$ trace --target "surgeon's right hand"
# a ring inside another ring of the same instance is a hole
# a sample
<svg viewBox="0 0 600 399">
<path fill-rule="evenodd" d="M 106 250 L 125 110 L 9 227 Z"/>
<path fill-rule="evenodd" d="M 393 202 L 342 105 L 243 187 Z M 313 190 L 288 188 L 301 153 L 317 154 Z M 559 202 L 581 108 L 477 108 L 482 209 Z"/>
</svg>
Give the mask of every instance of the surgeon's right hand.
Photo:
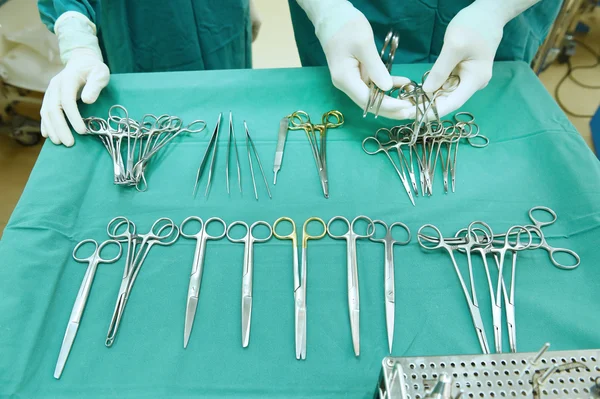
<svg viewBox="0 0 600 399">
<path fill-rule="evenodd" d="M 77 49 L 72 51 L 71 55 L 63 70 L 51 80 L 44 97 L 41 109 L 41 132 L 43 137 L 48 137 L 55 144 L 63 144 L 71 147 L 74 143 L 74 138 L 65 120 L 65 115 L 77 133 L 84 134 L 86 130 L 83 120 L 77 106 L 77 100 L 80 95 L 83 102 L 89 104 L 96 101 L 102 89 L 108 84 L 110 77 L 109 69 L 96 52 L 85 49 Z"/>
<path fill-rule="evenodd" d="M 346 0 L 297 0 L 298 4 L 302 7 L 315 27 L 315 32 L 324 50 L 334 86 L 342 91 L 363 109 L 367 105 L 369 94 L 368 83 L 371 81 L 385 92 L 393 87 L 398 87 L 409 82 L 409 79 L 402 77 L 392 77 L 382 62 L 374 41 L 373 31 L 366 17 Z M 406 109 L 413 106 L 410 102 L 385 96 L 379 111 L 379 115 L 394 119 L 399 119 L 406 113 Z"/>
</svg>

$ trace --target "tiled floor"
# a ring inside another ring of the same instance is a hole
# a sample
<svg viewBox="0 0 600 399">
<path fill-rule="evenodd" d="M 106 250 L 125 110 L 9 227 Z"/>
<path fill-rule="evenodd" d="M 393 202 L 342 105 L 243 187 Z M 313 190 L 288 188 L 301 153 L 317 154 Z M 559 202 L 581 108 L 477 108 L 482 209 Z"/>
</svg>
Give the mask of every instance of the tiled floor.
<svg viewBox="0 0 600 399">
<path fill-rule="evenodd" d="M 263 25 L 258 39 L 253 46 L 254 68 L 300 67 L 300 63 L 294 40 L 287 1 L 256 0 L 257 7 L 262 17 Z M 0 135 L 0 236 L 9 218 L 27 180 L 41 148 L 41 144 L 34 147 L 25 147 L 21 146 L 8 137 Z M 594 113 L 600 103 L 600 90 L 585 90 L 570 82 L 566 82 L 561 90 L 561 99 L 570 110 L 579 113 Z M 556 85 L 567 69 L 565 65 L 553 65 L 541 74 L 540 78 L 548 90 L 553 94 Z M 597 28 L 582 40 L 597 50 L 600 42 L 600 12 L 596 12 L 592 25 Z M 600 67 L 591 70 L 579 71 L 576 76 L 580 81 L 595 85 L 600 84 Z M 592 146 L 589 123 L 589 119 L 570 117 L 572 122 L 591 147 Z M 593 63 L 593 57 L 582 49 L 572 59 L 574 66 Z"/>
</svg>

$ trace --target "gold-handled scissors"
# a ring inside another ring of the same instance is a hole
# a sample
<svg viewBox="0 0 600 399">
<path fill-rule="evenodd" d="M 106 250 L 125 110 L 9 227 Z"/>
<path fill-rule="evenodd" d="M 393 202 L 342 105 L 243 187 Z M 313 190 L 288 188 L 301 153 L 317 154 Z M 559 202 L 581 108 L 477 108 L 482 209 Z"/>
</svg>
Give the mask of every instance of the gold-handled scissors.
<svg viewBox="0 0 600 399">
<path fill-rule="evenodd" d="M 306 359 L 306 337 L 307 333 L 306 310 L 307 265 L 307 246 L 308 240 L 316 240 L 322 238 L 326 233 L 326 225 L 324 221 L 317 217 L 312 217 L 306 220 L 303 226 L 302 241 L 302 264 L 300 269 L 298 263 L 298 242 L 296 228 L 294 221 L 290 218 L 286 217 L 281 217 L 274 222 L 273 227 L 273 235 L 277 238 L 282 240 L 286 239 L 292 241 L 293 257 L 294 291 L 295 315 L 295 339 L 296 359 Z M 315 235 L 309 234 L 307 230 L 308 226 L 312 222 L 319 222 L 323 227 L 322 233 Z M 281 222 L 289 222 L 292 228 L 291 232 L 286 235 L 277 233 L 276 228 Z"/>
</svg>

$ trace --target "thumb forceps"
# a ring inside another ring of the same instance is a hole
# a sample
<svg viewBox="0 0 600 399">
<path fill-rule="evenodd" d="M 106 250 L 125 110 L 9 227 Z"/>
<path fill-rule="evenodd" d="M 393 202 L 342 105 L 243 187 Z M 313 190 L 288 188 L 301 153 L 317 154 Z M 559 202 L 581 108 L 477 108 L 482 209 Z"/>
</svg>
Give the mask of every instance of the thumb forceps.
<svg viewBox="0 0 600 399">
<path fill-rule="evenodd" d="M 360 356 L 360 305 L 357 257 L 356 243 L 358 239 L 365 239 L 371 237 L 375 230 L 372 220 L 365 216 L 358 216 L 351 222 L 343 216 L 335 216 L 327 223 L 327 233 L 332 239 L 346 240 L 347 258 L 347 280 L 348 294 L 349 316 L 351 328 L 352 340 L 355 356 Z M 346 233 L 338 235 L 332 232 L 332 223 L 339 220 L 343 222 L 347 225 L 347 229 Z M 356 233 L 354 226 L 360 220 L 366 221 L 370 226 L 366 234 L 363 235 Z M 371 234 L 367 233 L 371 230 Z"/>
<path fill-rule="evenodd" d="M 394 245 L 407 245 L 411 239 L 410 229 L 404 223 L 396 222 L 389 226 L 384 222 L 380 220 L 376 220 L 368 227 L 382 225 L 385 229 L 385 236 L 382 238 L 375 238 L 376 232 L 373 231 L 369 239 L 374 242 L 378 242 L 384 244 L 385 258 L 384 281 L 385 305 L 386 324 L 389 350 L 390 354 L 392 353 L 393 338 L 394 334 L 395 298 L 395 285 L 394 262 Z M 400 227 L 407 232 L 407 239 L 402 241 L 394 240 L 392 232 L 395 227 Z"/>
<path fill-rule="evenodd" d="M 222 118 L 222 113 L 219 113 L 218 120 L 210 139 L 204 154 L 200 165 L 197 171 L 196 180 L 193 191 L 193 196 L 195 197 L 197 189 L 198 184 L 204 170 L 208 162 L 208 157 L 212 148 L 212 153 L 211 158 L 207 185 L 205 193 L 205 197 L 207 197 L 210 189 L 212 177 L 212 173 L 214 169 L 215 162 L 218 143 L 218 136 L 220 127 L 220 123 Z"/>
<path fill-rule="evenodd" d="M 196 245 L 190 278 L 186 304 L 186 308 L 184 330 L 184 349 L 188 344 L 196 313 L 200 291 L 207 240 L 219 240 L 225 236 L 227 227 L 225 222 L 221 219 L 217 217 L 210 218 L 204 223 L 200 217 L 190 216 L 183 221 L 180 226 L 180 234 L 185 238 L 196 240 Z M 184 232 L 184 226 L 191 221 L 197 221 L 200 225 L 199 229 L 195 234 L 191 234 Z M 215 222 L 223 226 L 223 232 L 216 235 L 210 235 L 207 231 L 209 225 Z"/>
<path fill-rule="evenodd" d="M 77 262 L 84 263 L 89 263 L 85 273 L 74 304 L 63 340 L 54 373 L 54 378 L 59 379 L 62 373 L 79 327 L 97 268 L 100 263 L 113 263 L 119 259 L 122 253 L 122 246 L 118 241 L 112 240 L 105 241 L 100 244 L 96 241 L 92 239 L 85 239 L 77 244 L 73 251 L 72 256 Z M 112 258 L 103 258 L 101 255 L 102 250 L 110 244 L 114 244 L 119 247 L 119 251 L 117 255 Z M 92 253 L 87 257 L 79 257 L 77 254 L 82 246 L 89 243 L 93 244 L 95 247 Z"/>
<path fill-rule="evenodd" d="M 475 292 L 474 281 L 472 275 L 472 268 L 469 262 L 469 278 L 473 296 L 468 290 L 457 263 L 456 259 L 454 255 L 454 251 L 465 247 L 460 245 L 450 244 L 454 240 L 448 240 L 444 238 L 440 230 L 436 227 L 430 224 L 426 224 L 419 229 L 417 238 L 421 247 L 427 250 L 433 250 L 443 248 L 448 252 L 468 305 L 473 324 L 482 350 L 485 355 L 490 353 L 488 342 L 486 336 L 484 326 Z M 434 230 L 437 236 L 427 236 L 423 231 L 428 228 Z M 468 248 L 466 248 L 467 254 L 471 254 Z"/>
<path fill-rule="evenodd" d="M 256 159 L 260 169 L 265 185 L 269 198 L 273 198 L 272 197 L 266 177 L 256 148 L 252 139 L 250 136 L 248 128 L 246 121 L 244 121 L 244 124 L 246 136 L 246 142 L 247 152 L 251 174 L 255 196 L 256 200 L 258 200 L 258 196 L 255 179 L 252 159 L 250 154 L 253 153 Z"/>
<path fill-rule="evenodd" d="M 247 347 L 249 343 L 251 321 L 252 303 L 253 279 L 253 263 L 254 243 L 259 242 L 259 243 L 268 241 L 271 237 L 273 232 L 271 227 L 266 221 L 258 221 L 249 226 L 244 221 L 235 221 L 228 226 L 226 233 L 227 237 L 231 242 L 244 243 L 244 255 L 243 266 L 241 304 L 242 314 L 242 346 Z M 231 229 L 237 225 L 243 226 L 246 230 L 246 234 L 241 238 L 234 238 L 231 234 Z M 254 236 L 253 231 L 259 225 L 267 227 L 269 232 L 265 238 L 258 238 Z"/>
<path fill-rule="evenodd" d="M 300 270 L 298 266 L 298 249 L 296 227 L 292 219 L 285 217 L 281 217 L 274 222 L 273 227 L 273 235 L 277 238 L 282 240 L 287 239 L 292 241 L 293 257 L 294 292 L 295 314 L 295 339 L 296 359 L 306 359 L 306 347 L 307 327 L 306 304 L 307 274 L 307 244 L 309 239 L 321 239 L 326 233 L 326 226 L 323 220 L 316 217 L 312 217 L 306 220 L 303 226 L 302 245 L 302 265 Z M 313 221 L 319 222 L 323 227 L 323 233 L 316 235 L 310 235 L 307 230 L 308 224 Z M 276 226 L 285 221 L 289 222 L 292 227 L 291 233 L 286 235 L 276 233 Z"/>
</svg>

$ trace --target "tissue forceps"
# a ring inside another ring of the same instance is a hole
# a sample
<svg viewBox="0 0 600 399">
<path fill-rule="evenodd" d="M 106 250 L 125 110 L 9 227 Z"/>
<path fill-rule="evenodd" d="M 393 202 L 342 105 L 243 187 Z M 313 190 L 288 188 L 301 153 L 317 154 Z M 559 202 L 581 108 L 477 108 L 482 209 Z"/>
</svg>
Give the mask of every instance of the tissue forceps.
<svg viewBox="0 0 600 399">
<path fill-rule="evenodd" d="M 363 239 L 370 238 L 374 232 L 373 220 L 363 215 L 357 217 L 351 222 L 343 216 L 335 216 L 327 223 L 327 233 L 331 238 L 336 239 L 345 240 L 347 252 L 347 281 L 348 295 L 349 315 L 353 347 L 355 356 L 360 356 L 360 309 L 359 286 L 357 256 L 357 239 Z M 371 234 L 368 233 L 363 235 L 356 233 L 354 227 L 356 222 L 361 220 L 366 221 L 372 230 Z M 346 224 L 348 229 L 346 233 L 339 235 L 333 233 L 331 227 L 332 223 L 337 220 L 342 221 Z"/>
<path fill-rule="evenodd" d="M 85 273 L 74 304 L 60 350 L 54 373 L 54 378 L 59 379 L 63 371 L 69 354 L 75 339 L 92 285 L 97 268 L 100 263 L 113 263 L 119 259 L 122 253 L 122 246 L 118 241 L 112 240 L 105 241 L 100 244 L 96 241 L 92 239 L 85 239 L 77 244 L 74 249 L 72 255 L 77 262 L 84 263 L 89 263 Z M 119 251 L 117 255 L 112 258 L 103 258 L 101 255 L 102 250 L 110 244 L 114 244 L 119 247 Z M 79 257 L 77 254 L 80 248 L 87 243 L 92 243 L 95 247 L 94 251 L 87 257 Z"/>
<path fill-rule="evenodd" d="M 212 178 L 212 174 L 214 167 L 215 162 L 218 143 L 218 136 L 222 117 L 222 113 L 219 113 L 218 119 L 214 130 L 212 134 L 202 159 L 199 167 L 197 171 L 196 179 L 193 191 L 193 196 L 195 196 L 200 179 L 206 166 L 208 162 L 208 158 L 212 149 L 212 153 L 209 170 L 208 181 L 205 193 L 205 197 L 207 198 L 210 187 Z"/>
<path fill-rule="evenodd" d="M 227 150 L 226 167 L 226 183 L 227 193 L 230 194 L 229 175 L 229 164 L 231 148 L 232 140 L 233 138 L 234 153 L 235 153 L 237 172 L 238 182 L 240 193 L 242 192 L 241 177 L 240 164 L 239 157 L 232 119 L 232 114 L 230 110 L 229 117 L 229 134 Z"/>
<path fill-rule="evenodd" d="M 411 239 L 410 229 L 403 222 L 395 222 L 389 226 L 384 222 L 380 220 L 373 220 L 373 226 L 382 225 L 385 229 L 385 236 L 382 238 L 375 238 L 375 230 L 369 239 L 374 242 L 378 242 L 384 244 L 385 261 L 384 266 L 384 283 L 385 305 L 386 324 L 389 352 L 392 353 L 392 349 L 394 333 L 395 307 L 395 284 L 394 261 L 394 245 L 407 245 Z M 407 232 L 407 239 L 402 241 L 395 240 L 392 234 L 393 227 L 400 227 Z"/>
<path fill-rule="evenodd" d="M 244 252 L 242 282 L 241 307 L 242 311 L 242 346 L 247 347 L 249 343 L 251 321 L 252 307 L 253 275 L 253 271 L 254 263 L 253 259 L 254 249 L 254 243 L 259 243 L 268 241 L 271 237 L 273 233 L 271 226 L 266 221 L 258 221 L 249 226 L 244 221 L 235 221 L 228 226 L 226 233 L 228 239 L 232 242 L 244 244 Z M 246 234 L 241 238 L 233 238 L 230 233 L 232 228 L 237 225 L 243 226 L 246 230 Z M 253 234 L 253 230 L 260 225 L 268 227 L 269 234 L 264 238 L 258 238 Z"/>
<path fill-rule="evenodd" d="M 258 195 L 256 185 L 252 160 L 251 153 L 253 153 L 256 159 L 265 184 L 266 189 L 270 199 L 272 197 L 266 177 L 256 148 L 252 139 L 250 136 L 246 121 L 244 121 L 244 124 L 246 136 L 246 142 L 247 152 L 250 168 L 254 190 L 256 200 L 258 200 Z"/>
<path fill-rule="evenodd" d="M 185 238 L 196 240 L 196 244 L 192 266 L 186 304 L 186 308 L 184 330 L 184 348 L 187 347 L 193 326 L 199 299 L 207 241 L 210 240 L 219 240 L 225 236 L 227 227 L 226 223 L 221 219 L 217 217 L 208 218 L 205 223 L 201 218 L 195 216 L 191 216 L 182 221 L 180 228 L 180 234 Z M 184 231 L 184 226 L 191 221 L 197 221 L 200 225 L 199 230 L 194 234 L 189 234 Z M 208 226 L 214 222 L 223 226 L 223 232 L 216 235 L 212 235 L 207 232 Z"/>
</svg>

